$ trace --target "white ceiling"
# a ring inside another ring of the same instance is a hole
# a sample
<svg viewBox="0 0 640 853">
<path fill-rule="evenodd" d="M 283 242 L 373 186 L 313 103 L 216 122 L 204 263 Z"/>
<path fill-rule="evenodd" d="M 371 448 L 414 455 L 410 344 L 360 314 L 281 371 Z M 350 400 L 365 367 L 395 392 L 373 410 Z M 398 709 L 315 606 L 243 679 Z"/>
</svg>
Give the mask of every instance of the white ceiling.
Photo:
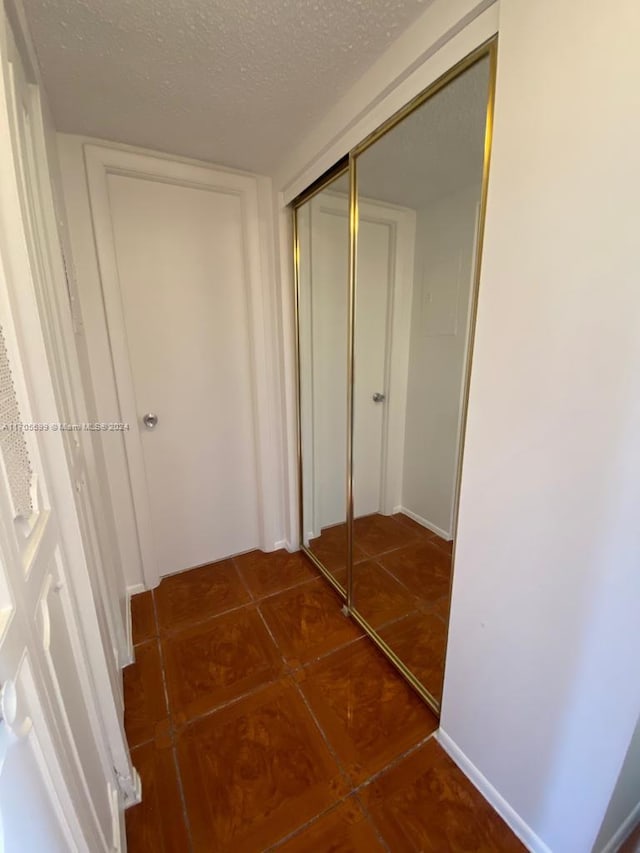
<svg viewBox="0 0 640 853">
<path fill-rule="evenodd" d="M 358 157 L 358 188 L 360 196 L 418 209 L 437 199 L 473 184 L 479 184 L 482 176 L 485 124 L 489 77 L 489 59 L 483 59 L 453 81 Z M 333 190 L 346 191 L 349 186 L 344 176 L 332 186 Z"/>
<path fill-rule="evenodd" d="M 323 116 L 339 93 L 358 79 L 396 37 L 423 13 L 432 0 L 24 0 L 57 129 L 95 136 L 270 174 L 286 152 Z"/>
</svg>

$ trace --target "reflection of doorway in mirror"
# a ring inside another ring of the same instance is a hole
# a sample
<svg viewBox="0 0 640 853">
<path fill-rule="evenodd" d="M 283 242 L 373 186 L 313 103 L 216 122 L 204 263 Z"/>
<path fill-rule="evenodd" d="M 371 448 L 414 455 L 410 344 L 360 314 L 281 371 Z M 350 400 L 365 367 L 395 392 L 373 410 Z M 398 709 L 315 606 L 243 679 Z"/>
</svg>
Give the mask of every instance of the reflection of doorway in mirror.
<svg viewBox="0 0 640 853">
<path fill-rule="evenodd" d="M 354 512 L 356 518 L 376 513 L 391 514 L 400 494 L 405 421 L 411 304 L 414 270 L 415 212 L 407 208 L 360 198 L 358 234 L 358 281 L 360 285 L 356 290 L 355 327 L 354 419 Z"/>
<path fill-rule="evenodd" d="M 362 247 L 362 273 L 368 281 L 366 323 L 356 329 L 357 351 L 363 355 L 364 371 L 359 372 L 354 392 L 356 456 L 354 506 L 356 516 L 380 512 L 390 514 L 397 502 L 401 476 L 413 267 L 415 213 L 403 207 L 361 200 L 359 240 Z M 345 459 L 347 435 L 346 416 L 346 336 L 343 329 L 348 293 L 348 247 L 345 237 L 348 221 L 348 196 L 326 190 L 313 199 L 299 225 L 309 231 L 309 262 L 302 273 L 311 296 L 308 316 L 301 309 L 302 340 L 308 344 L 300 349 L 303 368 L 313 379 L 313 389 L 302 412 L 305 465 L 305 541 L 317 536 L 323 531 L 346 520 L 346 492 Z M 375 392 L 383 394 L 384 401 L 373 402 Z"/>
</svg>

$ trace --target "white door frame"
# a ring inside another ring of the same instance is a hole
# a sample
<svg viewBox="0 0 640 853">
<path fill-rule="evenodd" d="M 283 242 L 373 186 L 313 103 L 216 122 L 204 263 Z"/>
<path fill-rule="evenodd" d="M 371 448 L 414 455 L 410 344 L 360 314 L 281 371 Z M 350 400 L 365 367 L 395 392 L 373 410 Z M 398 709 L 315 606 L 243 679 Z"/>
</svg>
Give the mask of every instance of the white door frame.
<svg viewBox="0 0 640 853">
<path fill-rule="evenodd" d="M 275 343 L 270 300 L 272 271 L 266 248 L 268 240 L 263 193 L 271 188 L 254 176 L 214 168 L 132 150 L 128 148 L 87 143 L 83 146 L 101 289 L 101 293 L 85 293 L 85 299 L 93 301 L 90 310 L 96 310 L 95 298 L 102 300 L 110 344 L 114 381 L 116 385 L 120 412 L 110 414 L 110 420 L 119 420 L 132 426 L 123 434 L 130 491 L 133 498 L 145 586 L 151 589 L 160 581 L 151 526 L 151 517 L 140 435 L 137 426 L 138 416 L 126 337 L 108 193 L 108 175 L 119 175 L 236 195 L 241 202 L 250 329 L 254 419 L 254 432 L 259 490 L 259 523 L 261 547 L 267 552 L 283 545 L 281 530 L 282 509 L 280 459 L 276 413 L 277 401 Z M 96 388 L 97 408 L 106 414 L 100 386 Z M 123 488 L 122 483 L 112 482 L 112 494 Z"/>
<path fill-rule="evenodd" d="M 59 320 L 56 310 L 46 311 L 46 299 L 55 300 L 62 260 L 58 258 L 58 273 L 55 269 L 56 239 L 46 226 L 55 225 L 46 159 L 38 84 L 31 57 L 15 46 L 8 20 L 4 13 L 0 17 L 0 118 L 7 143 L 0 150 L 0 249 L 7 282 L 6 313 L 11 316 L 24 353 L 24 368 L 32 401 L 31 418 L 40 423 L 65 422 L 68 412 L 62 409 L 57 391 L 69 381 L 64 365 L 69 353 L 56 348 L 65 329 L 55 325 Z M 47 441 L 41 442 L 39 451 L 52 505 L 56 508 L 61 551 L 64 555 L 73 620 L 70 630 L 85 703 L 106 775 L 117 781 L 125 800 L 131 804 L 139 795 L 139 784 L 132 766 L 124 732 L 120 676 L 108 633 L 101 623 L 89 569 L 94 573 L 101 569 L 84 540 L 77 499 L 85 484 L 73 481 L 74 468 L 68 456 L 64 435 L 60 431 L 47 433 Z M 27 209 L 24 186 L 24 167 L 16 130 L 13 82 L 18 62 L 29 70 L 30 112 L 38 158 L 38 187 L 33 187 L 32 204 L 43 205 L 41 210 Z M 28 46 L 28 33 L 20 27 L 21 16 L 19 8 L 12 16 L 13 29 L 18 28 L 18 41 Z"/>
<path fill-rule="evenodd" d="M 40 90 L 37 82 L 26 81 L 28 93 L 26 134 L 30 137 L 24 146 L 17 122 L 13 124 L 14 144 L 22 168 L 18 177 L 32 263 L 37 272 L 36 277 L 37 297 L 48 356 L 51 364 L 57 402 L 65 422 L 76 424 L 90 422 L 80 371 L 76 342 L 79 330 L 74 322 L 72 300 L 56 217 L 56 210 L 47 156 Z M 96 595 L 108 633 L 116 667 L 123 666 L 130 661 L 127 624 L 120 601 L 124 596 L 124 577 L 114 534 L 112 512 L 96 492 L 95 471 L 97 463 L 93 444 L 94 434 L 86 432 L 65 432 L 63 437 L 72 478 L 76 488 L 76 504 L 81 521 L 84 543 L 89 553 Z M 24 56 L 20 54 L 21 66 L 27 65 Z"/>
<path fill-rule="evenodd" d="M 390 284 L 387 309 L 387 330 L 385 346 L 385 374 L 384 385 L 388 392 L 383 414 L 381 478 L 380 490 L 381 500 L 380 512 L 387 515 L 395 512 L 401 503 L 403 470 L 412 299 L 413 293 L 416 210 L 365 198 L 358 198 L 359 219 L 365 222 L 382 225 L 389 229 L 390 261 Z M 328 190 L 313 200 L 320 207 L 320 211 L 349 219 L 344 206 L 345 194 Z M 317 494 L 314 488 L 305 493 L 314 500 L 309 516 L 313 521 L 314 536 L 320 535 Z M 314 484 L 319 482 L 321 462 L 313 453 Z M 309 425 L 313 425 L 313 399 L 307 402 Z M 345 277 L 345 289 L 349 286 Z"/>
</svg>

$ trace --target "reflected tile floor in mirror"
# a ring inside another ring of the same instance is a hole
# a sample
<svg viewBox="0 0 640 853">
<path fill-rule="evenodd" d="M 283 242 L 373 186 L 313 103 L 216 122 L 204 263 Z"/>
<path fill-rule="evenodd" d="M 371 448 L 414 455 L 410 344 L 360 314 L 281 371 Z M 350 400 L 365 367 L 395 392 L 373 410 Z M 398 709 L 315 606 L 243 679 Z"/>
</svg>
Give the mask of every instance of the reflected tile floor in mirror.
<svg viewBox="0 0 640 853">
<path fill-rule="evenodd" d="M 443 539 L 402 513 L 391 516 L 375 514 L 356 519 L 354 523 L 354 603 L 358 611 L 428 690 L 437 701 L 441 702 L 446 644 L 451 574 L 452 543 Z M 320 536 L 311 541 L 310 547 L 338 581 L 346 588 L 346 523 L 324 529 Z"/>
<path fill-rule="evenodd" d="M 131 599 L 136 663 L 125 669 L 125 724 L 134 762 L 142 778 L 144 801 L 126 812 L 129 853 L 292 851 L 521 851 L 523 846 L 433 739 L 438 720 L 355 624 L 341 613 L 341 601 L 302 554 L 256 552 L 166 578 L 157 589 Z"/>
</svg>

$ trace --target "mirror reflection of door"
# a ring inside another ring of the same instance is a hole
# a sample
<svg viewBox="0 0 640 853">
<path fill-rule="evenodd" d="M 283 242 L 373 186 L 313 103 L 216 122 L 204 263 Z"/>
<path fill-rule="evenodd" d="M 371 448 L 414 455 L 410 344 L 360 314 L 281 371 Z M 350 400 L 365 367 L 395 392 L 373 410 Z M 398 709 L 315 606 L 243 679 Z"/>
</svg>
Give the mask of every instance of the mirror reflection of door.
<svg viewBox="0 0 640 853">
<path fill-rule="evenodd" d="M 473 311 L 478 218 L 482 189 L 486 116 L 489 86 L 489 61 L 486 57 L 464 71 L 355 158 L 358 197 L 357 266 L 355 312 L 353 477 L 354 481 L 354 546 L 353 607 L 391 650 L 437 706 L 441 699 L 449 606 L 453 539 L 456 525 L 458 482 Z"/>
<path fill-rule="evenodd" d="M 346 501 L 348 289 L 348 187 L 339 179 L 298 208 L 296 215 L 298 250 L 298 301 L 300 372 L 300 414 L 301 424 L 303 509 L 302 520 L 303 542 L 337 581 L 343 585 L 347 562 Z"/>
</svg>

